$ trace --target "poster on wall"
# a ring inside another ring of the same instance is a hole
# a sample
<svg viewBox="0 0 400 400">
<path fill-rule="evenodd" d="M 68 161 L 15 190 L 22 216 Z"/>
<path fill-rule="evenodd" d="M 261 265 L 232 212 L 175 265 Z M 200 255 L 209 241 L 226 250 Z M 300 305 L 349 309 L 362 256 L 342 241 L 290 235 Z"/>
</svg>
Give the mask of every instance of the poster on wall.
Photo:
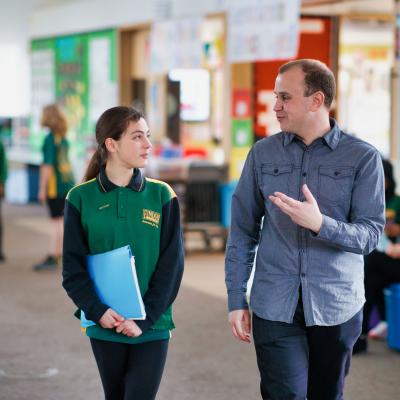
<svg viewBox="0 0 400 400">
<path fill-rule="evenodd" d="M 242 171 L 248 154 L 250 150 L 251 146 L 244 147 L 232 148 L 231 150 L 229 166 L 229 176 L 231 181 L 235 181 L 239 180 Z"/>
<path fill-rule="evenodd" d="M 232 119 L 232 147 L 238 148 L 241 147 L 249 147 L 253 144 L 252 121 L 251 119 Z"/>
<path fill-rule="evenodd" d="M 257 125 L 263 129 L 263 135 L 268 136 L 275 133 L 280 132 L 280 125 L 278 121 L 274 110 L 274 106 L 276 102 L 276 98 L 275 94 L 273 90 L 260 90 L 257 94 L 257 102 L 259 106 L 258 112 L 256 113 Z"/>
<path fill-rule="evenodd" d="M 88 116 L 89 130 L 94 131 L 95 124 L 100 115 L 107 109 L 117 105 L 118 101 L 118 90 L 116 76 L 116 34 L 114 31 L 106 36 L 102 33 L 95 33 L 89 34 L 88 43 L 89 65 L 89 80 L 88 84 L 89 92 L 89 114 Z"/>
<path fill-rule="evenodd" d="M 152 73 L 157 74 L 167 73 L 169 70 L 177 68 L 201 68 L 202 58 L 201 27 L 202 21 L 202 17 L 193 17 L 189 18 L 172 20 L 154 23 L 152 26 L 150 38 L 150 69 Z"/>
<path fill-rule="evenodd" d="M 31 67 L 32 102 L 31 111 L 32 109 L 31 127 L 30 144 L 35 149 L 39 149 L 41 145 L 42 140 L 40 120 L 41 114 L 43 107 L 55 101 L 55 54 L 53 41 L 49 40 L 42 41 L 37 41 L 32 47 Z"/>
<path fill-rule="evenodd" d="M 292 58 L 296 56 L 298 47 L 300 4 L 300 0 L 232 0 L 227 4 L 228 10 L 228 59 L 230 63 L 241 62 L 250 62 L 260 60 L 275 60 Z"/>
<path fill-rule="evenodd" d="M 247 89 L 233 89 L 232 94 L 232 108 L 231 113 L 232 117 L 237 118 L 250 118 L 252 114 L 252 107 L 251 90 Z"/>
<path fill-rule="evenodd" d="M 33 149 L 40 150 L 45 131 L 40 125 L 40 118 L 42 109 L 45 105 L 55 102 L 59 103 L 66 114 L 68 122 L 68 136 L 71 142 L 71 153 L 78 158 L 86 157 L 87 148 L 92 140 L 94 132 L 94 124 L 101 112 L 113 105 L 117 104 L 118 99 L 116 71 L 117 67 L 116 50 L 116 30 L 106 30 L 97 32 L 65 36 L 61 37 L 42 40 L 34 40 L 31 47 L 32 73 L 32 108 L 30 142 Z"/>
<path fill-rule="evenodd" d="M 169 79 L 172 81 L 178 81 L 180 84 L 180 118 L 184 121 L 207 121 L 210 114 L 210 72 L 204 69 L 174 69 L 169 72 Z"/>
<path fill-rule="evenodd" d="M 88 107 L 87 94 L 88 96 L 88 86 L 86 56 L 85 52 L 86 48 L 86 37 L 82 35 L 75 35 L 56 39 L 55 43 L 56 53 L 56 94 L 57 102 L 61 104 L 68 117 L 68 133 L 71 140 L 74 141 L 78 138 L 80 132 L 84 131 L 87 125 Z"/>
<path fill-rule="evenodd" d="M 393 64 L 394 52 L 394 40 L 391 22 L 383 22 L 373 28 L 368 20 L 346 20 L 342 23 L 341 30 L 339 52 L 339 61 L 338 84 L 340 88 L 340 96 L 338 100 L 338 119 L 342 128 L 351 133 L 372 144 L 387 158 L 390 154 L 390 71 Z"/>
</svg>

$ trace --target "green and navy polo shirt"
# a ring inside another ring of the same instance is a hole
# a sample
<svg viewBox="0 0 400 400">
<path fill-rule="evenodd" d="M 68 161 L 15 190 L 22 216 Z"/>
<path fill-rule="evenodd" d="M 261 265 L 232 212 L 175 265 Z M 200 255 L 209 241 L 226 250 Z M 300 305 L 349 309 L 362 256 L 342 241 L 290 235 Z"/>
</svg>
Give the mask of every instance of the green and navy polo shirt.
<svg viewBox="0 0 400 400">
<path fill-rule="evenodd" d="M 8 170 L 8 164 L 5 150 L 3 142 L 0 139 L 0 184 L 3 185 L 4 185 L 7 178 Z"/>
<path fill-rule="evenodd" d="M 394 195 L 387 201 L 386 208 L 386 216 L 387 220 L 389 218 L 394 222 L 398 224 L 400 223 L 400 196 Z"/>
<path fill-rule="evenodd" d="M 145 320 L 135 321 L 144 334 L 137 338 L 132 338 L 116 333 L 114 329 L 105 329 L 98 325 L 86 329 L 86 334 L 93 338 L 128 343 L 134 343 L 169 338 L 170 330 L 174 328 L 171 305 L 177 294 L 183 273 L 184 255 L 179 206 L 175 193 L 166 183 L 143 177 L 140 170 L 136 169 L 130 182 L 126 187 L 120 187 L 109 181 L 103 168 L 97 177 L 75 187 L 68 193 L 65 210 L 65 224 L 63 254 L 63 286 L 78 308 L 83 310 L 87 318 L 97 323 L 109 306 L 101 302 L 96 293 L 87 269 L 86 258 L 87 254 L 98 254 L 130 244 L 134 256 L 139 286 L 143 299 L 147 316 Z"/>
<path fill-rule="evenodd" d="M 45 138 L 42 149 L 43 157 L 43 164 L 51 165 L 53 167 L 53 171 L 48 183 L 47 190 L 47 196 L 49 199 L 60 198 L 64 198 L 68 192 L 74 185 L 74 181 L 72 169 L 68 156 L 68 152 L 69 146 L 66 138 L 54 134 L 50 132 Z"/>
</svg>

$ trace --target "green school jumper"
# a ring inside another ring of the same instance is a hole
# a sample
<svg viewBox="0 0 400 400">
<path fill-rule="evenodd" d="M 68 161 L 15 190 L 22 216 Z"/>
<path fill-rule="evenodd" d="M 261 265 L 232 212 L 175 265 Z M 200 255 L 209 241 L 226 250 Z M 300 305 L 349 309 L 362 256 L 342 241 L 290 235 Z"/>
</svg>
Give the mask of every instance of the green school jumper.
<svg viewBox="0 0 400 400">
<path fill-rule="evenodd" d="M 3 142 L 0 139 L 0 185 L 2 185 L 4 190 L 4 186 L 7 178 L 8 172 L 8 164 L 5 150 Z"/>
<path fill-rule="evenodd" d="M 104 313 L 109 307 L 99 300 L 87 270 L 86 255 L 106 252 L 129 244 L 135 257 L 138 280 L 146 311 L 146 320 L 135 321 L 142 330 L 143 334 L 136 339 L 118 333 L 113 329 L 106 329 L 97 324 L 86 329 L 86 334 L 92 338 L 132 344 L 155 340 L 169 339 L 170 330 L 174 328 L 171 305 L 177 294 L 183 273 L 183 244 L 178 201 L 172 189 L 165 183 L 143 177 L 139 169 L 136 170 L 128 186 L 120 187 L 109 181 L 103 168 L 97 177 L 73 188 L 68 194 L 66 201 L 63 258 L 63 286 L 78 308 L 83 310 L 87 318 L 97 323 Z"/>
<path fill-rule="evenodd" d="M 400 223 L 400 197 L 396 195 L 393 195 L 388 202 L 386 206 L 386 218 L 389 219 L 398 224 Z"/>
<path fill-rule="evenodd" d="M 67 139 L 56 135 L 50 132 L 45 138 L 42 149 L 43 159 L 43 164 L 52 165 L 53 170 L 48 183 L 47 190 L 47 197 L 50 199 L 61 198 L 65 198 L 68 192 L 74 185 L 74 181 L 72 167 L 69 161 L 68 154 L 69 147 Z"/>
</svg>

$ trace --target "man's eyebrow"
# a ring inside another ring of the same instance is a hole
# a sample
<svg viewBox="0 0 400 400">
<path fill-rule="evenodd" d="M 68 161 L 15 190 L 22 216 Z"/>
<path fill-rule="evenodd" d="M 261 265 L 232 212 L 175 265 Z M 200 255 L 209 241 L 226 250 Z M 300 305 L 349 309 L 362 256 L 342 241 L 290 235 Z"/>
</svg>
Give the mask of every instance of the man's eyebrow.
<svg viewBox="0 0 400 400">
<path fill-rule="evenodd" d="M 148 130 L 145 132 L 141 130 L 136 130 L 128 133 L 132 134 L 139 133 L 143 134 L 147 134 L 150 133 L 150 130 Z"/>
<path fill-rule="evenodd" d="M 274 91 L 274 94 L 281 95 L 290 95 L 290 93 L 283 91 L 280 92 Z"/>
</svg>

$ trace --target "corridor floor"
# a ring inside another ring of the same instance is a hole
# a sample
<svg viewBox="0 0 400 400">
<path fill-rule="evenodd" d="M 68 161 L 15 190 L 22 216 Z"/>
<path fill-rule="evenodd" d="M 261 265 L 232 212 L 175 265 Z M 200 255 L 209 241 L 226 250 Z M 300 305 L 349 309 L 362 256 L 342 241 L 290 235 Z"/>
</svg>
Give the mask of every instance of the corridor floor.
<svg viewBox="0 0 400 400">
<path fill-rule="evenodd" d="M 5 220 L 5 251 L 8 261 L 0 266 L 0 400 L 95 400 L 103 398 L 98 374 L 87 338 L 80 332 L 79 323 L 73 316 L 74 307 L 61 287 L 61 271 L 36 273 L 30 266 L 43 257 L 49 242 L 50 226 L 44 209 L 37 205 L 22 206 L 6 204 L 3 209 Z M 259 399 L 258 374 L 253 346 L 242 344 L 232 338 L 227 322 L 226 300 L 223 276 L 223 253 L 192 252 L 187 255 L 184 281 L 174 308 L 174 313 L 177 329 L 173 332 L 166 369 L 158 396 L 158 400 L 212 400 Z M 371 343 L 370 353 L 353 358 L 352 366 L 346 387 L 345 398 L 351 400 L 391 400 L 400 398 L 400 354 L 387 348 L 385 343 Z"/>
</svg>

